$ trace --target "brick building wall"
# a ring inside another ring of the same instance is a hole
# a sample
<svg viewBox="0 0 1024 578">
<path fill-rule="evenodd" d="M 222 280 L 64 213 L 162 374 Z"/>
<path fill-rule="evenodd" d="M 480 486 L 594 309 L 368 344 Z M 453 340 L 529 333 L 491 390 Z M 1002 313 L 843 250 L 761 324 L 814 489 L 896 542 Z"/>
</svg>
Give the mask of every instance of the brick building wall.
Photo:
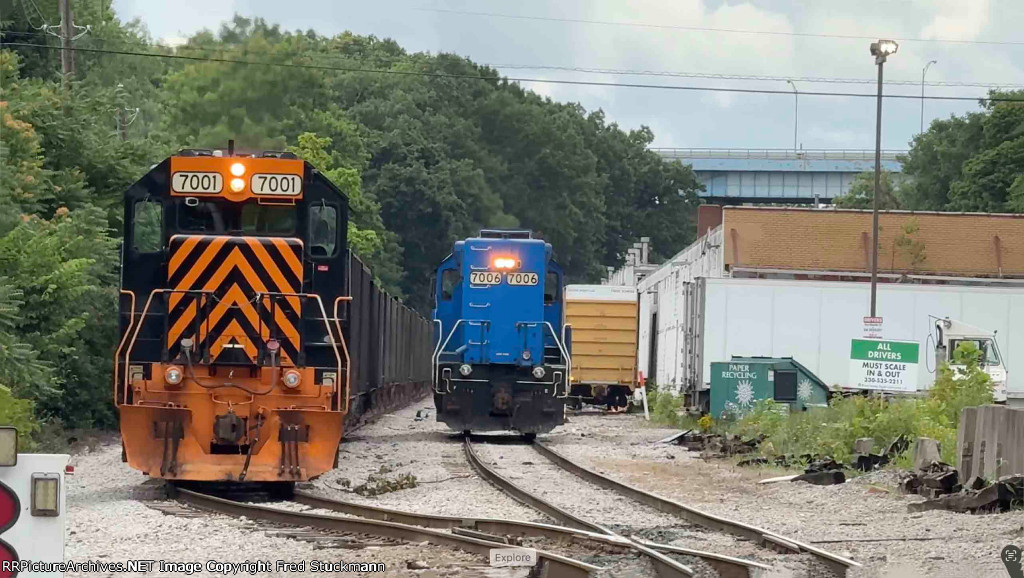
<svg viewBox="0 0 1024 578">
<path fill-rule="evenodd" d="M 1024 277 L 1024 215 L 891 211 L 880 213 L 879 254 L 879 272 L 907 273 L 981 277 Z M 724 260 L 727 268 L 739 267 L 802 270 L 870 272 L 871 211 L 740 206 L 723 208 Z M 912 256 L 916 249 L 921 254 L 916 265 Z M 905 228 L 915 226 L 918 232 L 906 233 Z"/>
</svg>

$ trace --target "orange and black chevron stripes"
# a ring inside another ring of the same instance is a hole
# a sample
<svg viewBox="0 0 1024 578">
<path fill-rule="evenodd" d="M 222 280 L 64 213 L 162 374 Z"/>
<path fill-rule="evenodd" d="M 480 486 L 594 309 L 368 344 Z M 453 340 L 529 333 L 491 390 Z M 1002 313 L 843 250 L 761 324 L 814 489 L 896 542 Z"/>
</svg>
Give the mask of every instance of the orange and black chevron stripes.
<svg viewBox="0 0 1024 578">
<path fill-rule="evenodd" d="M 259 352 L 265 342 L 274 337 L 281 343 L 281 364 L 294 365 L 300 349 L 301 298 L 274 294 L 300 294 L 302 287 L 302 246 L 300 240 L 283 238 L 176 235 L 170 241 L 170 256 L 168 266 L 168 287 L 175 291 L 168 301 L 167 348 L 171 359 L 178 357 L 181 339 L 192 338 L 201 355 L 215 364 L 223 354 L 222 362 L 243 362 L 256 363 Z"/>
</svg>

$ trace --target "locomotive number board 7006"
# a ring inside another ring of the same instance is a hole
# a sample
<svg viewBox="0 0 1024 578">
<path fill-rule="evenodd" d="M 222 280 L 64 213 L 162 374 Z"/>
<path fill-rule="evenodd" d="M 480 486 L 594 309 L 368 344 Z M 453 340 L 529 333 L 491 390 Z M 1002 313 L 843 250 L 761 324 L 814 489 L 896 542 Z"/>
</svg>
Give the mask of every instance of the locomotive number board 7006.
<svg viewBox="0 0 1024 578">
<path fill-rule="evenodd" d="M 517 272 L 503 273 L 491 271 L 475 271 L 470 273 L 470 285 L 496 285 L 501 284 L 503 280 L 510 285 L 517 286 L 536 286 L 539 282 L 539 276 L 537 273 L 523 272 Z"/>
</svg>

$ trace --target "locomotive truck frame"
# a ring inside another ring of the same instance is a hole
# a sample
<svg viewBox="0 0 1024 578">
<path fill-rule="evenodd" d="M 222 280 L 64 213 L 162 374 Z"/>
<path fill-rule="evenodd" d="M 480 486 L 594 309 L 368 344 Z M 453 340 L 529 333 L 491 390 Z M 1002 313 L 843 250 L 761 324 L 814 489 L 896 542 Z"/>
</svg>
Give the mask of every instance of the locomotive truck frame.
<svg viewBox="0 0 1024 578">
<path fill-rule="evenodd" d="M 116 351 L 113 396 L 120 415 L 125 458 L 130 466 L 158 478 L 203 481 L 293 482 L 314 477 L 334 467 L 346 420 L 390 408 L 425 390 L 428 381 L 429 327 L 425 320 L 379 289 L 362 263 L 347 250 L 348 199 L 314 167 L 288 153 L 263 153 L 257 156 L 220 155 L 211 150 L 184 150 L 155 166 L 125 193 L 120 312 L 121 339 Z"/>
</svg>

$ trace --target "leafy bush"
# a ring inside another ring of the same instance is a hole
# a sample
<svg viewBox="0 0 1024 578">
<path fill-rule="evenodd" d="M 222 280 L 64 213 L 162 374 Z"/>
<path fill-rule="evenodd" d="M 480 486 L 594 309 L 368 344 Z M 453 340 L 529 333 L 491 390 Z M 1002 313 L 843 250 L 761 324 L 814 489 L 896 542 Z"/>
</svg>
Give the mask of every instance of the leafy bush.
<svg viewBox="0 0 1024 578">
<path fill-rule="evenodd" d="M 674 395 L 669 392 L 659 392 L 656 396 L 652 406 L 652 417 L 655 421 L 669 425 L 675 426 L 679 426 L 679 418 L 677 412 L 682 406 L 682 398 Z"/>
<path fill-rule="evenodd" d="M 34 414 L 34 404 L 31 400 L 23 399 L 16 397 L 10 388 L 0 385 L 0 425 L 17 427 L 19 435 L 19 452 L 31 451 L 35 449 L 33 435 L 40 431 L 40 425 Z"/>
<path fill-rule="evenodd" d="M 954 359 L 964 367 L 941 366 L 934 385 L 923 398 L 884 398 L 869 396 L 833 397 L 827 408 L 811 408 L 806 411 L 787 415 L 777 403 L 771 400 L 760 401 L 741 419 L 730 425 L 729 431 L 747 439 L 763 433 L 775 453 L 800 455 L 806 453 L 830 455 L 839 461 L 851 460 L 854 442 L 860 438 L 874 438 L 876 448 L 884 448 L 902 434 L 912 439 L 921 436 L 935 439 L 940 443 L 943 460 L 952 464 L 955 460 L 958 421 L 962 408 L 993 403 L 991 379 L 979 364 L 981 352 L 970 343 L 962 343 L 954 353 Z"/>
</svg>

